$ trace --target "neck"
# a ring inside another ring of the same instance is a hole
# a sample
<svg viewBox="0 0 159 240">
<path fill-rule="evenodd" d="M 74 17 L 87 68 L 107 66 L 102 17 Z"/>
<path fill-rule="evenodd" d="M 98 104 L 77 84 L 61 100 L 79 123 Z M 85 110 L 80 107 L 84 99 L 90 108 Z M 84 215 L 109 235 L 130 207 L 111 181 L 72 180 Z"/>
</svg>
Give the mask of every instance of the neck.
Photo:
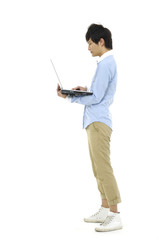
<svg viewBox="0 0 159 240">
<path fill-rule="evenodd" d="M 110 51 L 110 49 L 104 48 L 101 52 L 99 56 L 100 57 L 105 53 L 109 51 Z"/>
</svg>

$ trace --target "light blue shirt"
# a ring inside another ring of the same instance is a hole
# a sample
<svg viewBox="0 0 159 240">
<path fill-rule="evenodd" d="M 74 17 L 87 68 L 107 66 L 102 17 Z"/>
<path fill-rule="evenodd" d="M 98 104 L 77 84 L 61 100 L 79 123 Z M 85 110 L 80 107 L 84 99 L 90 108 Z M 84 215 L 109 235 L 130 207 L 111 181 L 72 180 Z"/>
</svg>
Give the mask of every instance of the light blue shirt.
<svg viewBox="0 0 159 240">
<path fill-rule="evenodd" d="M 100 122 L 104 123 L 110 127 L 112 130 L 112 118 L 111 114 L 109 110 L 109 106 L 112 104 L 114 96 L 116 90 L 117 76 L 117 69 L 115 60 L 113 56 L 113 51 L 111 50 L 102 55 L 99 59 L 97 63 L 97 68 L 94 77 L 93 77 L 90 89 L 93 93 L 92 95 L 79 97 L 73 96 L 71 99 L 72 104 L 73 102 L 85 105 L 83 117 L 83 128 L 85 128 L 89 125 L 94 122 Z"/>
</svg>

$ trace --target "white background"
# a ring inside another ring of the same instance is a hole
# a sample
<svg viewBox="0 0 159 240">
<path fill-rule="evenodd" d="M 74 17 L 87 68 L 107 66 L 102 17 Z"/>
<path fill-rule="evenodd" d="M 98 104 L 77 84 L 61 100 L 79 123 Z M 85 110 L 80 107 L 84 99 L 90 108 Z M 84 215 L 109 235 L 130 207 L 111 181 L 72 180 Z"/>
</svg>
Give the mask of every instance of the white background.
<svg viewBox="0 0 159 240">
<path fill-rule="evenodd" d="M 158 104 L 159 100 L 158 89 L 159 74 L 158 69 L 159 40 L 158 27 L 158 1 L 101 0 L 75 1 L 24 0 L 0 1 L 0 236 L 1 240 L 63 239 L 67 238 L 80 239 L 128 239 L 141 238 L 154 240 L 159 239 L 158 226 L 158 204 L 159 200 L 158 185 L 159 180 L 158 167 L 159 156 L 158 149 L 159 123 Z M 92 214 L 100 207 L 100 197 L 92 171 L 88 152 L 86 131 L 82 129 L 82 122 L 83 106 L 69 103 L 62 99 L 57 97 L 56 92 L 57 80 L 50 63 L 50 57 L 54 61 L 64 87 L 73 87 L 77 85 L 90 85 L 96 66 L 96 59 L 91 57 L 84 37 L 88 27 L 92 23 L 100 23 L 112 30 L 114 52 L 118 67 L 118 84 L 114 102 L 110 109 L 113 117 L 113 131 L 111 143 L 111 160 L 115 175 L 121 192 L 122 202 L 119 206 L 124 227 L 121 231 L 106 233 L 97 233 L 93 230 L 97 224 L 85 224 L 82 219 Z"/>
</svg>

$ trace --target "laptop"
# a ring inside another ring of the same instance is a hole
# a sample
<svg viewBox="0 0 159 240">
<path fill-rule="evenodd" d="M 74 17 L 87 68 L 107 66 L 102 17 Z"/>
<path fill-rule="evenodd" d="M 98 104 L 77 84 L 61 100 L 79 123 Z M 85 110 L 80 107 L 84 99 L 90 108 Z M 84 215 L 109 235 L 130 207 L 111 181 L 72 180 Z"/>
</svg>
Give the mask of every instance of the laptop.
<svg viewBox="0 0 159 240">
<path fill-rule="evenodd" d="M 52 60 L 50 58 L 51 63 L 56 74 L 57 78 L 58 79 L 61 91 L 62 95 L 63 94 L 74 96 L 84 96 L 91 95 L 94 93 L 89 91 L 74 90 L 63 89 L 61 82 L 56 70 Z"/>
</svg>

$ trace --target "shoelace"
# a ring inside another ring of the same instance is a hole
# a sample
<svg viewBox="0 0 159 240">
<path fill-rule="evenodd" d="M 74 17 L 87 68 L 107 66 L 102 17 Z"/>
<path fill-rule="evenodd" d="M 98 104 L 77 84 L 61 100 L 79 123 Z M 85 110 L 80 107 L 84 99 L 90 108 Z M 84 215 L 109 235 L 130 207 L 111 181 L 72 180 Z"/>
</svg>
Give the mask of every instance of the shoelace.
<svg viewBox="0 0 159 240">
<path fill-rule="evenodd" d="M 100 208 L 98 212 L 91 216 L 92 217 L 96 216 L 100 213 L 102 209 Z"/>
<path fill-rule="evenodd" d="M 107 216 L 107 217 L 104 222 L 99 225 L 104 226 L 105 226 L 111 223 L 114 218 L 114 216 Z"/>
</svg>

